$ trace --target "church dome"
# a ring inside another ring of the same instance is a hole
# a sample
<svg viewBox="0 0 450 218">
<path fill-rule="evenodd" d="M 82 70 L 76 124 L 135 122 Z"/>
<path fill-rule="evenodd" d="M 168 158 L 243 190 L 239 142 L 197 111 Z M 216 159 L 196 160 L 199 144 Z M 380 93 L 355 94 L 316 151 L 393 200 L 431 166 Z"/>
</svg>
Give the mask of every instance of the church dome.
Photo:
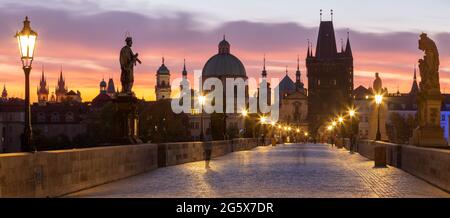
<svg viewBox="0 0 450 218">
<path fill-rule="evenodd" d="M 103 79 L 100 83 L 100 87 L 107 87 L 107 84 Z"/>
<path fill-rule="evenodd" d="M 230 45 L 224 38 L 219 44 L 218 48 L 219 52 L 208 60 L 203 68 L 202 75 L 205 77 L 246 77 L 246 71 L 244 66 L 240 60 L 235 56 L 230 53 Z"/>
<path fill-rule="evenodd" d="M 164 58 L 162 58 L 162 64 L 157 71 L 157 74 L 170 74 L 170 72 L 168 68 L 166 66 L 164 62 Z"/>
</svg>

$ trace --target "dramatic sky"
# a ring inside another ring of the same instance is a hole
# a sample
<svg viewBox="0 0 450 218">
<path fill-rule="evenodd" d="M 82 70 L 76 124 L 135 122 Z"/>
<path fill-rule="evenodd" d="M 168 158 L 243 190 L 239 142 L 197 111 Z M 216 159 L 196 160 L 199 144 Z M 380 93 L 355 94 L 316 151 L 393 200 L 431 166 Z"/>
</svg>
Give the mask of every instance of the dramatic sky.
<svg viewBox="0 0 450 218">
<path fill-rule="evenodd" d="M 329 9 L 333 9 L 338 48 L 342 37 L 345 41 L 349 28 L 355 63 L 355 88 L 359 85 L 371 86 L 375 71 L 380 73 L 384 85 L 391 92 L 408 92 L 411 86 L 413 67 L 422 54 L 417 48 L 418 35 L 426 31 L 437 43 L 441 57 L 441 76 L 442 92 L 450 89 L 450 13 L 450 1 L 446 0 L 404 0 L 352 1 L 348 0 L 330 1 L 273 0 L 269 1 L 251 0 L 120 0 L 36 0 L 30 1 L 0 0 L 0 85 L 6 84 L 10 96 L 23 97 L 23 75 L 14 33 L 21 28 L 24 17 L 29 16 L 32 22 L 32 28 L 39 33 L 37 50 L 31 78 L 32 100 L 36 99 L 36 90 L 41 72 L 41 66 L 44 66 L 50 89 L 54 90 L 61 66 L 69 89 L 80 90 L 84 100 L 90 100 L 98 94 L 98 85 L 102 78 L 112 77 L 119 86 L 120 70 L 118 60 L 119 50 L 123 46 L 125 33 L 130 32 L 134 40 L 133 50 L 139 53 L 143 64 L 135 67 L 135 91 L 138 97 L 154 98 L 155 72 L 164 56 L 173 78 L 179 77 L 184 57 L 190 72 L 201 69 L 209 57 L 217 53 L 217 45 L 224 33 L 231 44 L 231 52 L 240 58 L 245 66 L 249 77 L 260 76 L 263 55 L 266 53 L 269 77 L 284 77 L 286 65 L 293 79 L 297 56 L 300 55 L 302 73 L 306 71 L 304 64 L 307 38 L 315 45 L 319 22 L 319 10 L 324 9 L 323 20 L 330 20 Z M 306 74 L 301 77 L 306 83 Z"/>
</svg>

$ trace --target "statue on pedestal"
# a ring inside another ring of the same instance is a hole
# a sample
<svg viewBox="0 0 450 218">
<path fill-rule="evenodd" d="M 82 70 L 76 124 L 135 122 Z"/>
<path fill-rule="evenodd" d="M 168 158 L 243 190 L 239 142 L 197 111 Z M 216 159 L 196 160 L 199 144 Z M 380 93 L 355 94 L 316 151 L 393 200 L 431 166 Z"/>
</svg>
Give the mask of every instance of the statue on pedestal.
<svg viewBox="0 0 450 218">
<path fill-rule="evenodd" d="M 121 49 L 120 54 L 121 75 L 122 93 L 132 94 L 132 88 L 134 81 L 134 74 L 133 69 L 136 64 L 136 62 L 140 64 L 142 63 L 138 58 L 138 53 L 134 54 L 132 50 L 131 49 L 133 42 L 131 37 L 127 37 L 125 41 L 126 41 L 126 45 Z"/>
<path fill-rule="evenodd" d="M 425 33 L 420 34 L 419 49 L 425 52 L 424 58 L 419 60 L 419 66 L 421 78 L 419 95 L 418 96 L 418 118 L 419 126 L 414 131 L 411 140 L 412 144 L 425 147 L 440 147 L 447 146 L 447 143 L 444 138 L 443 131 L 440 125 L 440 115 L 442 100 L 443 98 L 440 91 L 439 74 L 439 54 L 435 42 L 428 37 Z"/>
<path fill-rule="evenodd" d="M 132 43 L 132 37 L 126 37 L 126 45 L 121 49 L 120 53 L 121 79 L 122 91 L 116 95 L 114 99 L 115 109 L 115 126 L 114 141 L 119 144 L 135 144 L 142 143 L 138 136 L 139 118 L 137 109 L 138 107 L 138 100 L 132 91 L 132 88 L 134 80 L 134 74 L 133 69 L 136 63 L 142 64 L 138 57 L 138 53 L 134 54 L 131 49 Z"/>
</svg>

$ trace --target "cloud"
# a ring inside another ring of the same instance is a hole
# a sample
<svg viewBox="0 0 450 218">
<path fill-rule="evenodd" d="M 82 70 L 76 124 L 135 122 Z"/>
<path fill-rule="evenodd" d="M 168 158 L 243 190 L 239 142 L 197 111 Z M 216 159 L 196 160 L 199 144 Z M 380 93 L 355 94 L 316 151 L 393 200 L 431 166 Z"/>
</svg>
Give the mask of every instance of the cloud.
<svg viewBox="0 0 450 218">
<path fill-rule="evenodd" d="M 209 18 L 200 15 L 184 12 L 173 12 L 168 16 L 161 16 L 162 12 L 158 11 L 160 16 L 148 16 L 138 13 L 123 11 L 102 11 L 98 13 L 80 13 L 61 9 L 57 10 L 37 6 L 29 7 L 10 4 L 0 8 L 0 41 L 1 45 L 0 58 L 1 66 L 8 66 L 0 70 L 1 77 L 8 75 L 20 75 L 20 67 L 14 72 L 14 66 L 18 64 L 16 42 L 12 36 L 20 27 L 24 16 L 30 16 L 33 28 L 39 33 L 36 64 L 45 64 L 47 69 L 53 74 L 57 73 L 62 63 L 69 73 L 68 79 L 73 78 L 75 82 L 70 83 L 74 89 L 86 88 L 86 85 L 93 85 L 88 96 L 95 96 L 96 86 L 103 76 L 111 75 L 119 79 L 119 69 L 118 60 L 119 50 L 123 46 L 125 33 L 129 31 L 134 39 L 134 51 L 139 52 L 144 64 L 136 68 L 136 86 L 140 91 L 139 95 L 150 96 L 154 86 L 154 73 L 160 64 L 160 57 L 165 55 L 166 63 L 173 74 L 178 76 L 181 70 L 183 58 L 188 59 L 188 70 L 201 69 L 208 58 L 217 53 L 217 45 L 224 33 L 231 44 L 231 51 L 241 59 L 245 65 L 249 76 L 259 76 L 261 69 L 263 53 L 268 57 L 269 76 L 284 76 L 284 69 L 287 64 L 292 77 L 298 53 L 303 61 L 306 53 L 306 42 L 308 38 L 315 44 L 318 27 L 311 28 L 291 22 L 277 23 L 254 22 L 241 20 L 225 23 L 213 28 L 208 27 L 201 21 Z M 362 32 L 357 30 L 350 30 L 350 37 L 355 58 L 355 72 L 362 72 L 356 78 L 355 86 L 360 83 L 367 85 L 369 79 L 361 79 L 370 72 L 380 71 L 382 77 L 386 73 L 386 84 L 395 85 L 395 75 L 399 78 L 411 78 L 412 66 L 422 54 L 417 48 L 418 33 L 406 32 L 394 32 L 386 34 Z M 431 36 L 436 40 L 441 53 L 442 69 L 450 69 L 450 33 L 439 33 Z M 337 27 L 336 32 L 339 47 L 341 37 L 345 41 L 348 29 Z M 449 70 L 443 70 L 442 76 L 444 83 L 450 87 Z M 306 72 L 302 61 L 302 71 Z M 31 82 L 37 84 L 37 79 Z"/>
</svg>

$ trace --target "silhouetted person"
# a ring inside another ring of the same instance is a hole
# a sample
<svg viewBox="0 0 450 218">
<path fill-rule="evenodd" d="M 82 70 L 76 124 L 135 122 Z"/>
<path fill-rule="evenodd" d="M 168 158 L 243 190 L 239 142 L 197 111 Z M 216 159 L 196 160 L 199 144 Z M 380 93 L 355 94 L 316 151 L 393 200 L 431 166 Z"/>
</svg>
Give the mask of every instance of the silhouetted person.
<svg viewBox="0 0 450 218">
<path fill-rule="evenodd" d="M 211 159 L 212 151 L 212 143 L 209 141 L 205 142 L 204 141 L 204 146 L 205 162 L 205 168 L 208 169 L 210 168 L 209 164 Z"/>
</svg>

